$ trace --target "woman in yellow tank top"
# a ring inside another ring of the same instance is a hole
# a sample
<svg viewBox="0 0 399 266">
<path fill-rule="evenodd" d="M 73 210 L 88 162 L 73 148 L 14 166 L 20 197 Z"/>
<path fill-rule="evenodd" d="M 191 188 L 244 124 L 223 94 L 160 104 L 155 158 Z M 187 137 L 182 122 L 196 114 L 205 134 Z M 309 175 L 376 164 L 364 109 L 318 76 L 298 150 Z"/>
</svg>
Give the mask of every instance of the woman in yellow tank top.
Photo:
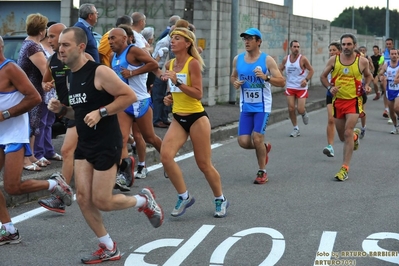
<svg viewBox="0 0 399 266">
<path fill-rule="evenodd" d="M 193 32 L 184 27 L 177 27 L 170 33 L 171 39 L 171 50 L 176 57 L 165 64 L 167 71 L 161 78 L 168 79 L 168 83 L 170 90 L 170 94 L 163 99 L 166 106 L 173 104 L 172 110 L 174 118 L 163 140 L 161 148 L 161 161 L 165 171 L 178 193 L 178 199 L 176 205 L 171 214 L 175 217 L 183 215 L 186 209 L 194 204 L 195 200 L 192 194 L 188 192 L 183 176 L 182 172 L 178 165 L 174 160 L 177 153 L 190 136 L 193 146 L 194 154 L 198 167 L 204 174 L 211 188 L 215 198 L 215 208 L 214 217 L 220 218 L 225 216 L 227 208 L 229 204 L 223 194 L 220 176 L 218 172 L 214 167 L 211 160 L 211 145 L 210 134 L 211 128 L 209 119 L 202 105 L 201 100 L 203 94 L 202 79 L 203 61 L 196 48 L 196 38 Z"/>
</svg>

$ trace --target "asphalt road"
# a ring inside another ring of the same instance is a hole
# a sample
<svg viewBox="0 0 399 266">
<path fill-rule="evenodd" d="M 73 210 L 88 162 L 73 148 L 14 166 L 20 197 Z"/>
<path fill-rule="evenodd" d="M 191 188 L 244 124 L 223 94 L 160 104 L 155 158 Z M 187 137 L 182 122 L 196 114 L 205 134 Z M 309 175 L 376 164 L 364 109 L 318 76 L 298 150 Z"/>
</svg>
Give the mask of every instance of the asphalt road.
<svg viewBox="0 0 399 266">
<path fill-rule="evenodd" d="M 213 162 L 221 174 L 225 195 L 231 204 L 226 218 L 216 219 L 212 216 L 214 208 L 212 193 L 190 154 L 179 161 L 190 192 L 197 200 L 180 219 L 169 216 L 176 200 L 176 193 L 169 180 L 163 177 L 163 169 L 155 164 L 146 180 L 136 180 L 131 193 L 135 194 L 144 186 L 152 186 L 165 212 L 165 222 L 159 229 L 152 228 L 145 216 L 134 209 L 116 212 L 104 213 L 104 221 L 112 238 L 117 242 L 123 256 L 120 261 L 106 263 L 110 265 L 166 265 L 170 266 L 185 265 L 231 265 L 235 266 L 250 265 L 327 265 L 328 260 L 334 259 L 335 265 L 387 266 L 399 264 L 398 186 L 397 159 L 399 136 L 389 134 L 391 127 L 382 116 L 382 101 L 370 101 L 366 108 L 368 121 L 366 135 L 352 159 L 348 181 L 342 182 L 335 181 L 334 176 L 342 164 L 342 144 L 336 136 L 335 158 L 328 158 L 321 152 L 326 144 L 325 129 L 327 118 L 325 109 L 309 113 L 310 123 L 306 127 L 299 121 L 301 136 L 297 138 L 288 137 L 293 128 L 288 120 L 271 125 L 267 130 L 266 137 L 273 144 L 268 167 L 269 183 L 255 186 L 253 182 L 257 169 L 254 151 L 242 150 L 234 138 L 218 143 L 213 150 Z M 35 202 L 8 209 L 23 238 L 22 244 L 1 246 L 0 265 L 79 265 L 81 257 L 97 249 L 98 241 L 86 224 L 75 201 L 63 215 L 47 211 L 31 217 L 28 211 L 40 211 L 39 205 Z M 382 251 L 394 251 L 389 254 Z"/>
</svg>

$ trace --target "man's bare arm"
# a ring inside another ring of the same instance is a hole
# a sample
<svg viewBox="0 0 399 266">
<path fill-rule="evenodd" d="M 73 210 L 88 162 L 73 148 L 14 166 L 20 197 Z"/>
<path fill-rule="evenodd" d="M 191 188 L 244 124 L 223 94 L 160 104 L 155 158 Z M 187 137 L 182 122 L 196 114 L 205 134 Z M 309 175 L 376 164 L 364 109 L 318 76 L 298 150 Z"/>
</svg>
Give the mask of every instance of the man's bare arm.
<svg viewBox="0 0 399 266">
<path fill-rule="evenodd" d="M 19 92 L 25 96 L 21 101 L 21 102 L 14 106 L 8 109 L 9 113 L 10 113 L 11 117 L 15 117 L 27 112 L 37 105 L 41 102 L 41 96 L 33 85 L 30 81 L 25 73 L 19 66 L 14 63 L 9 63 L 3 68 L 5 76 L 9 79 L 11 86 L 15 87 Z M 4 120 L 0 112 L 0 121 Z"/>
<path fill-rule="evenodd" d="M 267 56 L 266 61 L 266 65 L 271 75 L 270 80 L 268 81 L 271 85 L 279 87 L 284 87 L 286 82 L 285 78 L 282 75 L 275 61 L 271 56 Z"/>
</svg>

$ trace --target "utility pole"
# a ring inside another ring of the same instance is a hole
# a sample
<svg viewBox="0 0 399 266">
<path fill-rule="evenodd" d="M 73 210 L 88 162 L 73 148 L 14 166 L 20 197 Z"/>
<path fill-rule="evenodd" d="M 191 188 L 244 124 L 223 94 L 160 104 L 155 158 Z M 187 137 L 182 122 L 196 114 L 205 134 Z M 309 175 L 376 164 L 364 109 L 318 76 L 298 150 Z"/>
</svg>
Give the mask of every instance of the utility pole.
<svg viewBox="0 0 399 266">
<path fill-rule="evenodd" d="M 232 0 L 232 4 L 231 5 L 232 9 L 231 16 L 231 34 L 230 38 L 231 42 L 230 51 L 230 73 L 232 73 L 233 64 L 233 60 L 236 55 L 237 55 L 238 51 L 237 47 L 238 43 L 238 32 L 239 10 L 239 0 Z M 229 98 L 229 103 L 231 104 L 235 104 L 236 100 L 236 90 L 230 81 Z"/>
<path fill-rule="evenodd" d="M 291 16 L 293 13 L 293 0 L 284 0 L 284 6 L 287 6 L 288 8 L 288 12 Z"/>
<path fill-rule="evenodd" d="M 389 11 L 389 0 L 387 0 L 386 13 L 386 21 L 385 34 L 386 38 L 389 38 L 389 29 L 390 31 L 389 24 L 389 20 L 390 22 L 389 16 L 390 12 Z"/>
</svg>

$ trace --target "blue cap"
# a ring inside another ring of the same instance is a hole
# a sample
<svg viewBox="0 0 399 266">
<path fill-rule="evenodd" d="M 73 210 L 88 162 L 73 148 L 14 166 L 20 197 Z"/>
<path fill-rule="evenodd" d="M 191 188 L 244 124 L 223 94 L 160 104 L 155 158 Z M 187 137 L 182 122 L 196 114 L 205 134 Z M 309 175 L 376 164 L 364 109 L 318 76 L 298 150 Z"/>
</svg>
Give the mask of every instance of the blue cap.
<svg viewBox="0 0 399 266">
<path fill-rule="evenodd" d="M 260 31 L 256 28 L 250 28 L 248 29 L 244 32 L 240 34 L 240 37 L 242 37 L 246 35 L 254 36 L 258 36 L 261 40 L 262 39 L 262 35 Z"/>
</svg>

